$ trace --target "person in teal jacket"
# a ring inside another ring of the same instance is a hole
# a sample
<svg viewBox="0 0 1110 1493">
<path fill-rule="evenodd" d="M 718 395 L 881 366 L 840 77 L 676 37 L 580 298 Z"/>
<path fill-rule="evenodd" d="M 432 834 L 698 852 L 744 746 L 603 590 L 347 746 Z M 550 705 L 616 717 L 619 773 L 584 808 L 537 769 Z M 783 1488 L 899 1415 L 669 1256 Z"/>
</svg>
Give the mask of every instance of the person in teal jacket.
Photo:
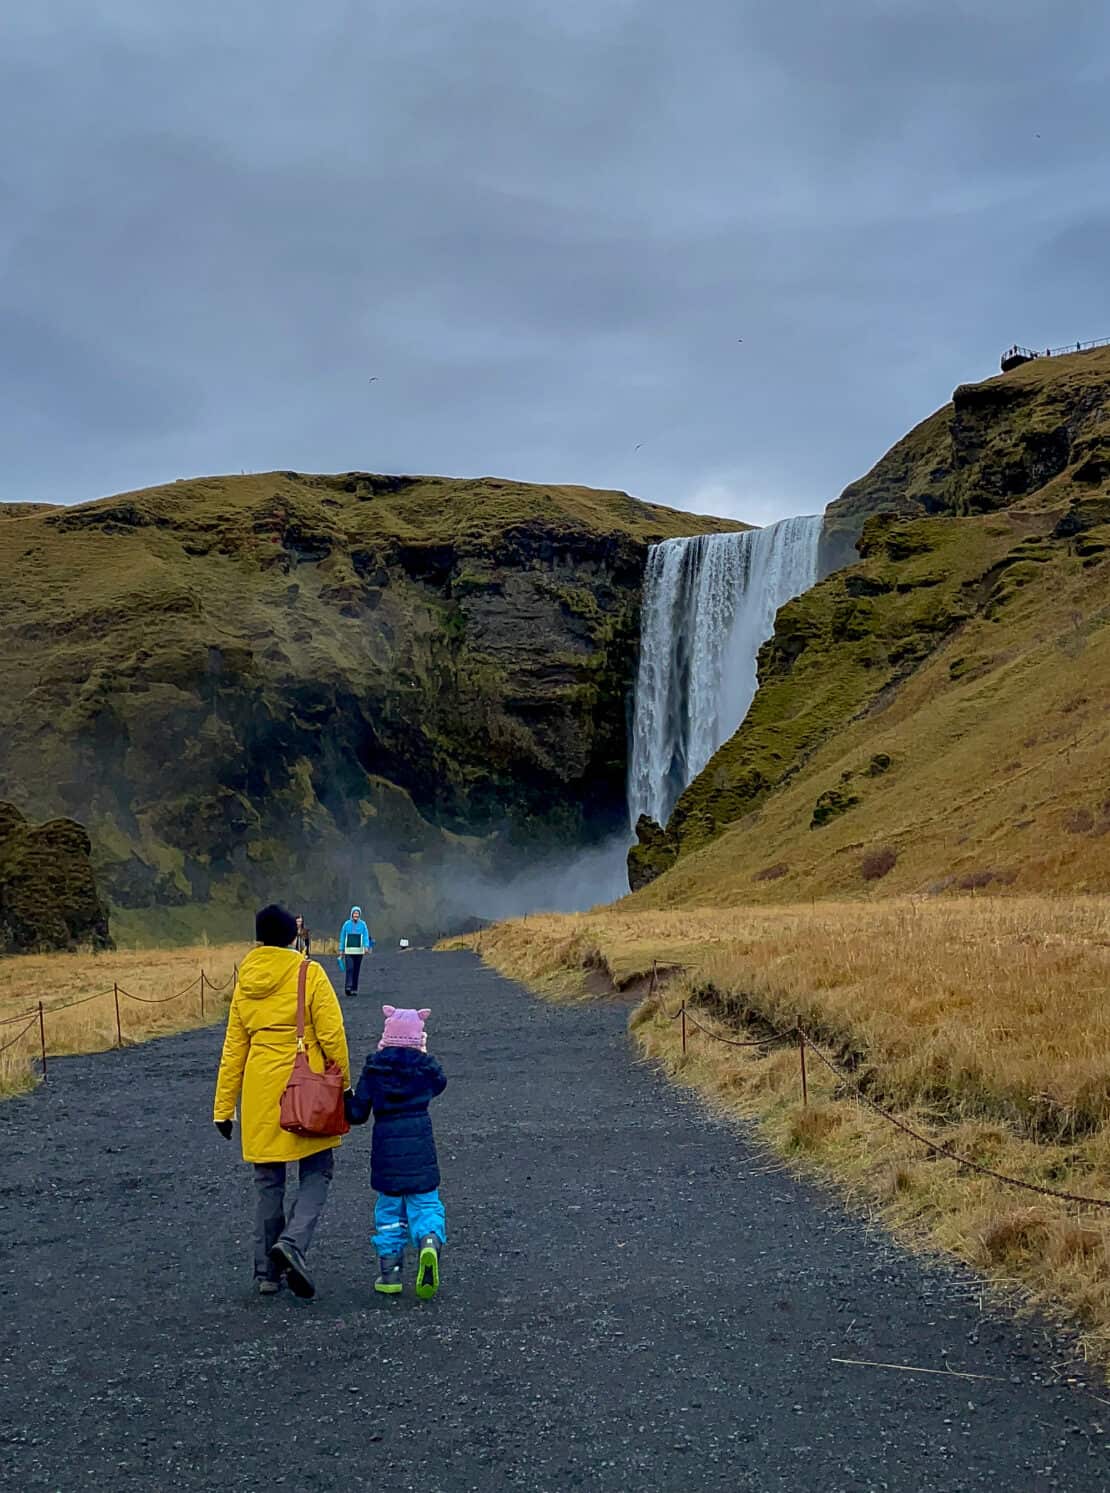
<svg viewBox="0 0 1110 1493">
<path fill-rule="evenodd" d="M 339 938 L 339 963 L 344 972 L 344 995 L 349 996 L 357 995 L 362 958 L 375 944 L 362 917 L 360 906 L 352 906 L 349 919 L 343 924 Z"/>
</svg>

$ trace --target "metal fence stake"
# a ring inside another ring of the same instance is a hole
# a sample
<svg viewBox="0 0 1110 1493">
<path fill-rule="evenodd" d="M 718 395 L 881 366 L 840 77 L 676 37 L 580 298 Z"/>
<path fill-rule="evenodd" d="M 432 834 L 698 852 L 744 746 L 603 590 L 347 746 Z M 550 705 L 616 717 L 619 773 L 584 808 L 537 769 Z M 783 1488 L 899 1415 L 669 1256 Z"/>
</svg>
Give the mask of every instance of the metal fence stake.
<svg viewBox="0 0 1110 1493">
<path fill-rule="evenodd" d="M 203 1024 L 205 1017 L 205 992 L 206 976 L 202 967 L 200 978 L 200 1016 Z"/>
<path fill-rule="evenodd" d="M 44 1008 L 43 1001 L 38 1001 L 38 1015 L 40 1038 L 41 1059 L 42 1067 L 42 1076 L 45 1081 L 47 1070 L 47 1057 L 45 1035 Z"/>
<path fill-rule="evenodd" d="M 117 1030 L 117 1046 L 121 1048 L 123 1044 L 120 1013 L 119 996 L 119 989 L 118 982 L 115 982 L 113 988 L 115 1011 L 115 1018 Z"/>
<path fill-rule="evenodd" d="M 808 1091 L 806 1065 L 806 1048 L 805 1037 L 800 1015 L 797 1020 L 797 1028 L 803 1108 L 808 1106 Z"/>
<path fill-rule="evenodd" d="M 681 1046 L 684 1057 L 687 1052 L 687 1031 L 686 1002 L 683 1000 L 680 1013 L 681 1017 Z"/>
</svg>

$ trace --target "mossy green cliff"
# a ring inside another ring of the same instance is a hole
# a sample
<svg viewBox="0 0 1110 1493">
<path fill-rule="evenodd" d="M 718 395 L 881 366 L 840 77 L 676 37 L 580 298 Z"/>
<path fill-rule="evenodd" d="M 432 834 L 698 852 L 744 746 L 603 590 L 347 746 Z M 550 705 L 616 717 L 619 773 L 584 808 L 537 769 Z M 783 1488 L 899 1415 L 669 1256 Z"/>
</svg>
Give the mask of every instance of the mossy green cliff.
<svg viewBox="0 0 1110 1493">
<path fill-rule="evenodd" d="M 1059 848 L 1034 860 L 993 822 L 989 846 L 973 823 L 940 832 L 928 853 L 924 823 L 936 821 L 976 783 L 985 801 L 1009 802 L 1004 768 L 1044 758 L 1036 773 L 1056 774 L 1053 742 L 1079 731 L 1091 756 L 1086 769 L 1105 779 L 1110 750 L 1082 730 L 1110 696 L 1110 349 L 1029 364 L 984 384 L 959 388 L 952 403 L 916 428 L 828 510 L 822 568 L 857 558 L 783 609 L 759 659 L 759 688 L 745 722 L 681 796 L 666 830 L 645 824 L 630 857 L 630 880 L 653 900 L 710 900 L 725 883 L 752 899 L 813 895 L 859 883 L 858 860 L 876 846 L 899 854 L 882 874 L 891 889 L 935 884 L 969 861 L 1032 887 L 1096 885 L 1102 849 L 1077 845 L 1066 825 L 1105 820 L 1096 785 L 1055 777 L 1038 820 L 1020 792 L 1007 824 L 1039 825 L 1042 842 Z M 953 765 L 950 784 L 932 774 L 946 755 Z"/>
<path fill-rule="evenodd" d="M 634 666 L 642 570 L 650 542 L 730 525 L 641 503 L 624 494 L 496 481 L 278 473 L 184 481 L 69 508 L 9 505 L 2 516 L 9 582 L 0 601 L 0 634 L 7 663 L 0 793 L 36 815 L 70 814 L 89 826 L 96 869 L 120 930 L 178 936 L 241 930 L 243 911 L 263 895 L 303 902 L 319 919 L 356 896 L 384 928 L 431 929 L 466 903 L 466 878 L 475 864 L 506 877 L 523 847 L 579 844 L 602 837 L 623 815 L 627 694 Z"/>
</svg>

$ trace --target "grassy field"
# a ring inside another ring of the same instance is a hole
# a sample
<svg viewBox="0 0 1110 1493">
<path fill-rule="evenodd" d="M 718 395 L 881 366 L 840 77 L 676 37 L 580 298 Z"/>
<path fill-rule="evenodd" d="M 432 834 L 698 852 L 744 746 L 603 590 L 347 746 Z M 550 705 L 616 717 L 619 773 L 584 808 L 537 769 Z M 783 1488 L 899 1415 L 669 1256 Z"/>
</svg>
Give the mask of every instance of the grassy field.
<svg viewBox="0 0 1110 1493">
<path fill-rule="evenodd" d="M 1089 1352 L 1110 1363 L 1110 1211 L 1087 1208 L 1010 1187 L 936 1155 L 880 1117 L 810 1055 L 808 1108 L 802 1106 L 796 1041 L 751 1050 L 728 1047 L 690 1026 L 685 1057 L 675 1014 L 685 999 L 699 1024 L 720 1035 L 751 1036 L 801 1023 L 838 1068 L 869 1097 L 960 1154 L 1018 1180 L 1110 1200 L 1110 908 L 1105 899 L 967 897 L 675 911 L 614 909 L 569 918 L 543 917 L 501 925 L 471 939 L 493 966 L 549 995 L 566 998 L 615 986 L 641 990 L 657 963 L 660 986 L 634 1010 L 631 1027 L 643 1051 L 725 1110 L 757 1122 L 765 1139 L 794 1165 L 834 1180 L 853 1201 L 921 1246 L 943 1248 L 1081 1325 Z"/>
<path fill-rule="evenodd" d="M 226 1010 L 236 961 L 244 957 L 244 945 L 220 947 L 199 946 L 169 950 L 135 950 L 96 955 L 85 953 L 11 957 L 0 961 L 0 1047 L 10 1044 L 0 1055 L 0 1096 L 26 1089 L 34 1083 L 40 1047 L 37 1005 L 42 1001 L 48 1057 L 103 1050 L 117 1043 L 115 985 L 120 987 L 120 1025 L 125 1043 L 139 1041 L 222 1019 Z M 201 1010 L 200 971 L 207 977 L 203 1015 Z M 12 1019 L 29 1012 L 26 1022 Z"/>
</svg>

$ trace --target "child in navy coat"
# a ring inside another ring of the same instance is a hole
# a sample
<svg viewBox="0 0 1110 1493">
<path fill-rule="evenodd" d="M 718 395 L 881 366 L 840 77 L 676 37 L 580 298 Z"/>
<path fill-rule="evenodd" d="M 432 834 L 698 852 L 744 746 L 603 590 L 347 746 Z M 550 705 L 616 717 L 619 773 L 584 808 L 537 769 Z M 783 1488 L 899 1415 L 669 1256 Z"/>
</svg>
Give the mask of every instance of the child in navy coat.
<svg viewBox="0 0 1110 1493">
<path fill-rule="evenodd" d="M 416 1294 L 424 1300 L 435 1296 L 439 1285 L 439 1256 L 446 1242 L 445 1213 L 439 1194 L 440 1176 L 433 1131 L 428 1109 L 430 1101 L 445 1090 L 447 1080 L 438 1062 L 427 1051 L 425 1024 L 431 1010 L 398 1009 L 388 1005 L 382 1007 L 386 1021 L 378 1049 L 368 1057 L 356 1090 L 345 1099 L 349 1123 L 361 1124 L 374 1114 L 370 1181 L 377 1193 L 373 1245 L 379 1257 L 379 1272 L 374 1289 L 382 1294 L 400 1294 L 405 1244 L 410 1241 L 418 1252 Z"/>
</svg>

